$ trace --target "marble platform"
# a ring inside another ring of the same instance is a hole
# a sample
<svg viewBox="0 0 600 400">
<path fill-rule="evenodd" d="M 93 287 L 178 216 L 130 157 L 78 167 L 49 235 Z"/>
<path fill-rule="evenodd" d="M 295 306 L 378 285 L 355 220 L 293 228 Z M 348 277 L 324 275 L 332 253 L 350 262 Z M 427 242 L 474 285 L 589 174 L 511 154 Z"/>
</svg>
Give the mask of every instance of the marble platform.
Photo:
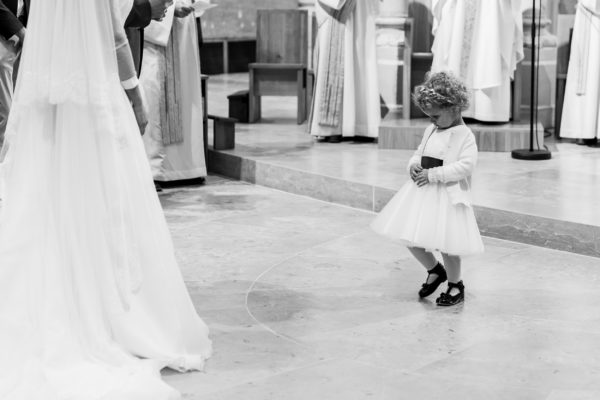
<svg viewBox="0 0 600 400">
<path fill-rule="evenodd" d="M 293 98 L 267 98 L 263 98 L 263 120 L 256 124 L 238 124 L 236 128 L 236 149 L 224 151 L 209 151 L 209 167 L 211 171 L 237 179 L 356 208 L 372 211 L 379 211 L 408 178 L 404 168 L 412 152 L 408 150 L 381 150 L 376 143 L 348 141 L 336 144 L 318 143 L 306 133 L 306 125 L 297 125 L 295 121 L 295 103 Z M 594 256 L 600 258 L 600 216 L 598 196 L 600 192 L 600 149 L 579 146 L 569 143 L 548 143 L 554 154 L 551 160 L 534 162 L 510 159 L 510 154 L 495 152 L 481 152 L 478 166 L 473 181 L 475 210 L 482 233 L 488 236 Z M 227 115 L 227 95 L 247 86 L 247 74 L 212 76 L 209 81 L 209 110 L 210 114 Z"/>
<path fill-rule="evenodd" d="M 469 121 L 468 123 L 474 134 L 480 151 L 493 152 L 509 152 L 515 149 L 529 148 L 530 129 L 529 124 L 524 122 L 510 123 L 482 123 Z M 417 148 L 421 141 L 424 129 L 430 124 L 428 119 L 419 119 L 403 120 L 399 115 L 390 113 L 383 121 L 380 127 L 378 144 L 380 149 L 398 149 L 413 150 Z M 543 148 L 544 142 L 544 127 L 538 122 L 537 131 L 533 134 L 538 136 L 534 146 Z"/>
<path fill-rule="evenodd" d="M 166 189 L 160 196 L 172 236 L 179 265 L 197 311 L 209 327 L 215 350 L 203 373 L 182 374 L 164 370 L 164 379 L 181 391 L 185 400 L 396 400 L 403 399 L 446 400 L 593 400 L 600 398 L 600 315 L 597 311 L 600 279 L 598 259 L 579 255 L 485 237 L 486 253 L 464 259 L 463 276 L 467 290 L 465 305 L 448 309 L 436 308 L 433 297 L 420 302 L 415 294 L 426 274 L 403 246 L 377 236 L 367 228 L 374 213 L 337 205 L 242 182 L 210 177 L 204 186 Z"/>
</svg>

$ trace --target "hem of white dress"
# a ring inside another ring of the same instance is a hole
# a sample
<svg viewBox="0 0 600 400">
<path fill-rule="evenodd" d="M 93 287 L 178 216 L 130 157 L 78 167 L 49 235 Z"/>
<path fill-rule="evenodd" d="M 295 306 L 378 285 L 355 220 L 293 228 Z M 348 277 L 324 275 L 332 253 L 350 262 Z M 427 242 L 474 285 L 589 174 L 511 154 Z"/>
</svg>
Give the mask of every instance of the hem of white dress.
<svg viewBox="0 0 600 400">
<path fill-rule="evenodd" d="M 455 256 L 469 256 L 474 255 L 481 254 L 485 252 L 485 247 L 481 241 L 481 246 L 477 246 L 477 248 L 465 249 L 458 250 L 432 246 L 427 244 L 417 243 L 403 238 L 398 236 L 392 235 L 386 232 L 381 231 L 380 229 L 376 228 L 372 224 L 370 227 L 372 231 L 382 236 L 392 240 L 398 243 L 407 247 L 413 247 L 422 248 L 430 252 L 438 252 L 447 254 Z"/>
<path fill-rule="evenodd" d="M 311 129 L 309 133 L 313 136 L 318 137 L 342 136 L 343 137 L 361 137 L 378 138 L 379 127 L 375 128 L 372 126 L 370 130 L 367 126 L 360 125 L 355 127 L 352 133 L 344 132 L 340 132 L 339 128 L 327 127 L 320 127 L 320 129 Z M 375 130 L 375 133 L 367 133 L 371 130 Z"/>
<path fill-rule="evenodd" d="M 355 133 L 351 134 L 345 133 L 321 132 L 315 133 L 317 132 L 310 132 L 310 134 L 315 137 L 329 137 L 333 136 L 352 137 L 361 137 L 378 138 L 378 135 L 372 135 L 360 133 Z"/>
<path fill-rule="evenodd" d="M 212 347 L 207 353 L 203 355 L 187 356 L 182 356 L 182 357 L 170 360 L 164 363 L 164 366 L 179 372 L 204 371 L 205 364 L 208 359 L 212 356 Z"/>
<path fill-rule="evenodd" d="M 583 130 L 575 131 L 570 131 L 568 130 L 564 131 L 561 127 L 560 136 L 561 138 L 572 139 L 594 139 L 598 137 L 597 135 L 583 135 L 584 131 Z"/>
<path fill-rule="evenodd" d="M 163 182 L 182 180 L 203 178 L 207 178 L 207 170 L 204 168 L 199 168 L 197 169 L 183 171 L 169 172 L 167 173 L 163 172 L 153 175 L 153 179 L 157 181 L 165 181 Z"/>
<path fill-rule="evenodd" d="M 381 235 L 389 238 L 407 247 L 415 247 L 422 248 L 430 252 L 438 252 L 443 253 L 454 256 L 469 256 L 474 255 L 481 254 L 485 251 L 483 247 L 479 249 L 468 250 L 454 251 L 441 248 L 434 248 L 430 246 L 412 242 L 408 240 L 391 236 L 391 235 L 381 233 L 374 230 L 377 233 Z"/>
</svg>

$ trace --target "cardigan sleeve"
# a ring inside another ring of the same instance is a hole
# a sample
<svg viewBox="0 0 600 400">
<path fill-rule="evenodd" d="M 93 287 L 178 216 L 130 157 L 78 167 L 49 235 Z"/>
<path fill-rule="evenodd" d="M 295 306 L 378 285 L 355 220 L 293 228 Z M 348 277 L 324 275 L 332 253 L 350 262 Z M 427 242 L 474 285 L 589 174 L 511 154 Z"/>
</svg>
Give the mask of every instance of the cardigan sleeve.
<svg viewBox="0 0 600 400">
<path fill-rule="evenodd" d="M 477 163 L 478 151 L 475 139 L 473 133 L 469 132 L 462 144 L 457 161 L 448 164 L 440 167 L 432 168 L 428 170 L 428 177 L 430 182 L 444 182 L 442 183 L 458 182 L 471 176 Z"/>
<path fill-rule="evenodd" d="M 420 159 L 419 154 L 421 154 L 423 143 L 421 143 L 418 148 L 415 152 L 410 158 L 406 168 L 408 172 L 410 172 L 410 168 L 414 165 L 416 164 L 420 164 Z"/>
<path fill-rule="evenodd" d="M 409 160 L 406 168 L 409 173 L 412 165 L 421 163 L 421 157 L 424 150 L 424 146 L 427 140 L 432 133 L 435 126 L 431 125 L 426 128 L 421 141 L 417 149 L 413 154 Z"/>
</svg>

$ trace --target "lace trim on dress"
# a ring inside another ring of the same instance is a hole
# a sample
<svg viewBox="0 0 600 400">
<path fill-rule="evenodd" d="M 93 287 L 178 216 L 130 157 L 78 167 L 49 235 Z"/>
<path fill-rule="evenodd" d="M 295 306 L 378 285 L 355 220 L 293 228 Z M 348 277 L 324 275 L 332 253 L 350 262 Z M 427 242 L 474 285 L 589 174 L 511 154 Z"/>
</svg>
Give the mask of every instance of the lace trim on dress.
<svg viewBox="0 0 600 400">
<path fill-rule="evenodd" d="M 90 80 L 84 73 L 76 73 L 72 74 L 67 78 L 57 80 L 48 73 L 42 75 L 32 73 L 24 70 L 20 80 L 21 87 L 14 101 L 24 104 L 30 104 L 36 102 L 53 104 L 57 104 L 69 102 L 80 104 L 107 105 L 111 103 L 110 93 L 114 93 L 114 87 L 117 86 L 121 89 L 120 82 L 111 80 L 101 81 L 96 81 Z"/>
</svg>

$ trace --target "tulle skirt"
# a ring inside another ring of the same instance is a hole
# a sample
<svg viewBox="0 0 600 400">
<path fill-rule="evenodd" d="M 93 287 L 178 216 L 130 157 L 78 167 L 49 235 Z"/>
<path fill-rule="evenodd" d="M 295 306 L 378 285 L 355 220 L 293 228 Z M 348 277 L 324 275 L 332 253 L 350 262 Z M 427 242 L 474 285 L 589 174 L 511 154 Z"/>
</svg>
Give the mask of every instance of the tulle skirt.
<svg viewBox="0 0 600 400">
<path fill-rule="evenodd" d="M 2 204 L 0 224 L 0 398 L 4 400 L 163 400 L 179 398 L 179 394 L 160 380 L 160 369 L 167 366 L 181 371 L 202 369 L 204 361 L 212 353 L 207 327 L 196 313 L 177 265 L 169 232 L 152 180 L 141 137 L 128 100 L 117 82 L 111 90 L 111 103 L 94 105 L 69 102 L 55 105 L 40 103 L 14 104 L 7 132 L 7 153 L 0 172 Z"/>
<path fill-rule="evenodd" d="M 387 237 L 397 240 L 409 246 L 420 247 L 432 251 L 438 251 L 453 255 L 469 255 L 483 252 L 484 248 L 473 210 L 472 208 L 462 204 L 452 205 L 445 184 L 439 183 L 431 183 L 419 188 L 412 180 L 404 185 L 379 214 L 371 224 L 372 229 L 376 232 Z"/>
</svg>

